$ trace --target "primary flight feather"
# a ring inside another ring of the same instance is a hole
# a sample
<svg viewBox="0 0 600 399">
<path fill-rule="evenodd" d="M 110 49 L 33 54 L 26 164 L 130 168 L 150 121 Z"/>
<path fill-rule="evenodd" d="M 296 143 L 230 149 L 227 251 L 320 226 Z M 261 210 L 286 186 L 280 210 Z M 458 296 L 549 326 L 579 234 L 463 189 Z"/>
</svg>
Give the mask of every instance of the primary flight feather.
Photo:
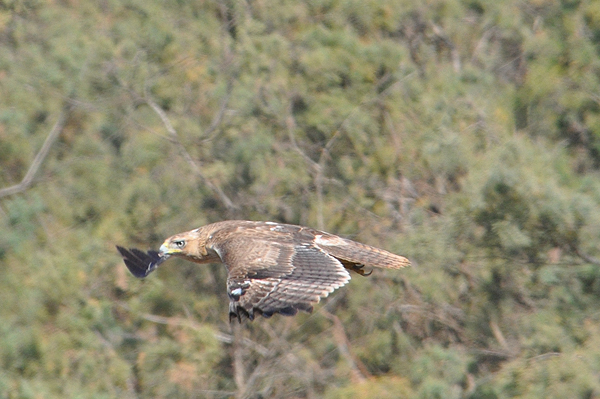
<svg viewBox="0 0 600 399">
<path fill-rule="evenodd" d="M 227 290 L 230 301 L 229 311 L 230 319 L 246 317 L 252 320 L 257 313 L 269 317 L 276 313 L 293 316 L 300 310 L 311 312 L 313 305 L 350 280 L 349 270 L 366 276 L 363 266 L 384 268 L 399 269 L 409 265 L 408 259 L 390 252 L 307 227 L 269 222 L 241 221 L 222 221 L 169 237 L 161 246 L 158 252 L 117 247 L 131 273 L 137 278 L 144 278 L 172 255 L 198 263 L 224 263 L 228 271 Z"/>
</svg>

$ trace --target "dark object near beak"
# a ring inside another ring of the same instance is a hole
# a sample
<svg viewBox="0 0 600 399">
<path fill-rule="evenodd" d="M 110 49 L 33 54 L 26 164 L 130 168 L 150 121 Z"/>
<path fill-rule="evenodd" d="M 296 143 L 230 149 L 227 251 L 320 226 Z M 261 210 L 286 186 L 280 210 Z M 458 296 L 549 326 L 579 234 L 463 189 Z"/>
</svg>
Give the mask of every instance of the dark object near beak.
<svg viewBox="0 0 600 399">
<path fill-rule="evenodd" d="M 116 247 L 122 256 L 126 266 L 133 275 L 138 278 L 144 278 L 158 267 L 163 262 L 169 257 L 167 256 L 160 256 L 158 252 L 151 250 L 144 252 L 138 249 L 132 248 L 128 250 L 117 245 Z"/>
</svg>

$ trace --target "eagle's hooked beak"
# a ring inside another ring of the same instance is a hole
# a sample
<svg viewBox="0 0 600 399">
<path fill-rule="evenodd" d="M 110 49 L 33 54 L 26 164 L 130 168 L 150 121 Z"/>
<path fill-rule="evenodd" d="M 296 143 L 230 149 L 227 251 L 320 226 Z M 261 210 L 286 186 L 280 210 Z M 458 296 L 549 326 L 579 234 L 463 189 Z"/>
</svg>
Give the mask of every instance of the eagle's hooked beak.
<svg viewBox="0 0 600 399">
<path fill-rule="evenodd" d="M 164 257 L 169 257 L 171 253 L 171 252 L 168 246 L 168 242 L 166 241 L 160 246 L 159 251 L 159 256 Z"/>
<path fill-rule="evenodd" d="M 159 255 L 162 257 L 166 255 L 168 251 L 168 246 L 167 248 L 166 242 L 162 244 L 159 249 Z"/>
</svg>

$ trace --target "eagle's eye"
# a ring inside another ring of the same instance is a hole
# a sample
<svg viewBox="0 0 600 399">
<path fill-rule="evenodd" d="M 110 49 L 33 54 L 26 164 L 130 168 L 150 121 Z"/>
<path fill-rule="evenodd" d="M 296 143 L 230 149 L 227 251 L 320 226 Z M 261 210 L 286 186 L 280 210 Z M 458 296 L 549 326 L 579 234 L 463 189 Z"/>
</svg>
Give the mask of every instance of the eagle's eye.
<svg viewBox="0 0 600 399">
<path fill-rule="evenodd" d="M 173 245 L 180 249 L 184 248 L 186 244 L 185 240 L 175 240 L 174 242 L 173 240 Z"/>
</svg>

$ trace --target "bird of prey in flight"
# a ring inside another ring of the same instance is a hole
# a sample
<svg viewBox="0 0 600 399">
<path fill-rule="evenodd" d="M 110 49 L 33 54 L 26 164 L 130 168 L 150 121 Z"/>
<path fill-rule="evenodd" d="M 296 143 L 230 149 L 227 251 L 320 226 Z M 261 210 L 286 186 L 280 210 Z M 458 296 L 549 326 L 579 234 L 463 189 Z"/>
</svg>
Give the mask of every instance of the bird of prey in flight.
<svg viewBox="0 0 600 399">
<path fill-rule="evenodd" d="M 127 267 L 135 277 L 144 278 L 172 255 L 197 263 L 224 263 L 227 269 L 227 292 L 230 300 L 229 311 L 230 320 L 246 318 L 253 320 L 257 313 L 267 318 L 276 313 L 292 316 L 300 310 L 311 312 L 313 305 L 350 280 L 349 270 L 365 276 L 364 267 L 399 269 L 409 265 L 409 259 L 390 252 L 307 227 L 270 222 L 232 220 L 214 223 L 186 232 L 174 235 L 165 240 L 158 251 L 144 251 L 117 246 Z"/>
</svg>

